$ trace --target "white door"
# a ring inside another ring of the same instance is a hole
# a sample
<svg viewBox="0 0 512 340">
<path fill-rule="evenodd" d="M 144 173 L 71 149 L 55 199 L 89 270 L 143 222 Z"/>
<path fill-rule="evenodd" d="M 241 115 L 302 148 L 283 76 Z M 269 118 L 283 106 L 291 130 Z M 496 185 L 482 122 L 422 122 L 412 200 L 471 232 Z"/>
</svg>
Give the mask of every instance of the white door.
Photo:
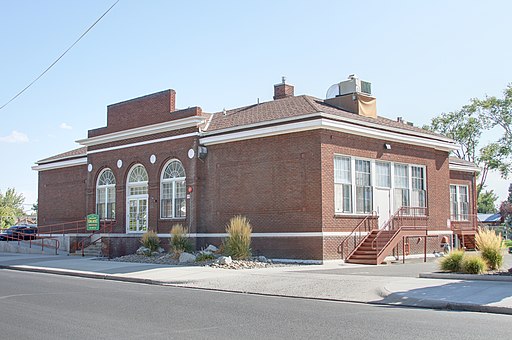
<svg viewBox="0 0 512 340">
<path fill-rule="evenodd" d="M 391 215 L 391 208 L 390 189 L 382 188 L 375 188 L 374 193 L 375 205 L 377 213 L 379 217 L 378 225 L 380 230 L 384 225 L 389 219 Z"/>
<path fill-rule="evenodd" d="M 129 198 L 127 206 L 128 206 L 127 213 L 127 232 L 143 232 L 147 231 L 147 221 L 148 215 L 147 210 L 147 197 L 143 197 L 139 198 Z"/>
</svg>

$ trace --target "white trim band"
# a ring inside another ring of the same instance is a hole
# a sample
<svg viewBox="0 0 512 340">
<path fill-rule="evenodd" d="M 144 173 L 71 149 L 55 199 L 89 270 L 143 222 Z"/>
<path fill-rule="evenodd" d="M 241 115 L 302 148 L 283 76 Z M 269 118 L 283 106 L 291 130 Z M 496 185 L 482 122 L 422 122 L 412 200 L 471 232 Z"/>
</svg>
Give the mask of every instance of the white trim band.
<svg viewBox="0 0 512 340">
<path fill-rule="evenodd" d="M 103 135 L 77 140 L 76 142 L 85 146 L 92 146 L 111 142 L 120 141 L 132 138 L 151 135 L 181 129 L 191 127 L 196 127 L 204 122 L 206 118 L 202 116 L 193 116 L 151 125 L 139 127 L 121 131 L 110 133 Z"/>
<path fill-rule="evenodd" d="M 351 123 L 336 121 L 326 118 L 320 118 L 312 120 L 296 122 L 268 127 L 263 127 L 250 130 L 229 133 L 204 137 L 200 139 L 200 143 L 206 146 L 250 139 L 266 137 L 296 132 L 313 130 L 318 129 L 326 129 L 361 136 L 388 141 L 427 147 L 448 152 L 459 148 L 456 144 L 452 142 L 431 139 L 420 136 L 415 136 L 398 132 L 384 131 L 372 127 L 360 126 Z"/>
<path fill-rule="evenodd" d="M 449 166 L 449 170 L 453 171 L 470 172 L 470 173 L 479 172 L 481 171 L 481 169 L 475 166 L 467 166 L 455 164 L 451 164 L 450 162 Z"/>
<path fill-rule="evenodd" d="M 110 151 L 117 150 L 130 147 L 133 147 L 157 143 L 173 140 L 190 137 L 198 136 L 200 134 L 197 132 L 193 132 L 191 133 L 178 135 L 169 137 L 165 137 L 151 140 L 138 142 L 111 147 L 100 149 L 88 151 L 87 154 L 93 154 L 97 153 Z"/>
<path fill-rule="evenodd" d="M 41 171 L 57 169 L 82 165 L 86 165 L 87 163 L 87 157 L 83 157 L 75 159 L 74 159 L 56 162 L 51 163 L 32 166 L 32 170 Z"/>
</svg>

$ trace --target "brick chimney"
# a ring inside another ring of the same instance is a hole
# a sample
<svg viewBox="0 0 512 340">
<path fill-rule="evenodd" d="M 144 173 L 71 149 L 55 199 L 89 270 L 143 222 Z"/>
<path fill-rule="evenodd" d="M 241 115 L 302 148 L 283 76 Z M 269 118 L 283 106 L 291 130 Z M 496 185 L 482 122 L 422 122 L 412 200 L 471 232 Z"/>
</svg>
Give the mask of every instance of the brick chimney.
<svg viewBox="0 0 512 340">
<path fill-rule="evenodd" d="M 294 96 L 294 86 L 285 83 L 285 78 L 283 75 L 282 80 L 283 81 L 279 84 L 275 84 L 274 87 L 274 95 L 273 100 L 281 99 Z"/>
</svg>

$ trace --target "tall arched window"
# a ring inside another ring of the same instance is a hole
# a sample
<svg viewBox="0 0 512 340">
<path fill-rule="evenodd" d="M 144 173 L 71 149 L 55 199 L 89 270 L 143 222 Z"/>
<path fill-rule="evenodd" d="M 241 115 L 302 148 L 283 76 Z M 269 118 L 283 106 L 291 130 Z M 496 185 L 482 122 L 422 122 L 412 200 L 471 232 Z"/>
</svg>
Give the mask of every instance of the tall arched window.
<svg viewBox="0 0 512 340">
<path fill-rule="evenodd" d="M 184 218 L 186 215 L 186 178 L 185 171 L 182 164 L 179 160 L 171 160 L 163 169 L 161 181 L 161 218 Z"/>
<path fill-rule="evenodd" d="M 96 211 L 100 218 L 101 219 L 115 219 L 115 203 L 116 199 L 115 190 L 116 181 L 113 172 L 108 168 L 103 170 L 100 174 L 98 178 L 96 190 Z"/>
<path fill-rule="evenodd" d="M 139 233 L 147 231 L 148 215 L 148 175 L 146 170 L 143 165 L 139 164 L 133 166 L 128 176 L 126 198 L 127 202 L 127 232 Z"/>
</svg>

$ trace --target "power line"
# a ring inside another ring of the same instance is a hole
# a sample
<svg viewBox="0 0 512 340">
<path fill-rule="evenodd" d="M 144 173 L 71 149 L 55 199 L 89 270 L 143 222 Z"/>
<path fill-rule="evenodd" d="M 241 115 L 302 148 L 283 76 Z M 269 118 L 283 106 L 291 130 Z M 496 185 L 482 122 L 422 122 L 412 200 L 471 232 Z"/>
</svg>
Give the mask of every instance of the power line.
<svg viewBox="0 0 512 340">
<path fill-rule="evenodd" d="M 103 13 L 85 32 L 67 49 L 49 66 L 36 78 L 7 102 L 0 107 L 0 111 L 1 110 L 18 97 L 34 84 L 36 82 L 46 73 L 69 51 L 96 25 L 120 0 L 117 0 L 114 4 Z"/>
</svg>

